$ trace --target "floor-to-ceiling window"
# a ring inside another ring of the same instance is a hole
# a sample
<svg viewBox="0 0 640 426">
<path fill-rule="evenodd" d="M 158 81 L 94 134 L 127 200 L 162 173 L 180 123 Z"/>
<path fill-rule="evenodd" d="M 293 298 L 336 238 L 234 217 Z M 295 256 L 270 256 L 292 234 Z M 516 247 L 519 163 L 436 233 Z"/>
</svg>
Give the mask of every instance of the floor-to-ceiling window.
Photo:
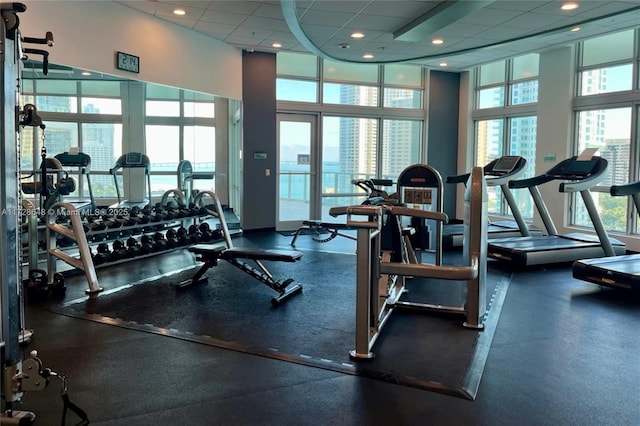
<svg viewBox="0 0 640 426">
<path fill-rule="evenodd" d="M 352 184 L 352 180 L 358 178 L 385 178 L 394 180 L 406 166 L 421 162 L 424 122 L 424 70 L 420 67 L 401 64 L 384 65 L 344 63 L 321 59 L 311 55 L 288 53 L 279 53 L 278 58 L 277 98 L 279 114 L 313 114 L 320 117 L 319 135 L 320 173 L 319 193 L 321 210 L 318 218 L 328 219 L 328 208 L 338 205 L 357 204 L 363 200 L 363 191 Z M 396 188 L 386 188 L 393 193 Z M 281 199 L 280 204 L 288 201 Z"/>
<path fill-rule="evenodd" d="M 574 130 L 574 153 L 578 154 L 586 148 L 598 148 L 598 154 L 608 160 L 608 176 L 592 191 L 594 200 L 607 230 L 625 233 L 637 233 L 637 215 L 627 197 L 613 197 L 609 195 L 609 186 L 636 180 L 640 177 L 638 163 L 638 110 L 640 106 L 640 92 L 638 84 L 639 64 L 638 46 L 639 42 L 638 30 L 628 30 L 586 40 L 578 45 L 576 96 L 574 100 L 575 121 Z M 574 197 L 571 219 L 572 225 L 585 226 L 592 226 L 585 207 L 579 197 Z"/>
<path fill-rule="evenodd" d="M 90 172 L 91 186 L 95 197 L 114 197 L 116 193 L 112 177 L 107 173 L 121 153 L 122 132 L 121 81 L 92 80 L 90 75 L 86 76 L 86 80 L 64 79 L 56 76 L 72 73 L 71 69 L 55 67 L 48 78 L 23 80 L 22 95 L 22 105 L 29 103 L 35 104 L 45 126 L 44 130 L 39 128 L 27 127 L 23 129 L 21 143 L 21 173 L 26 176 L 41 165 L 42 147 L 45 147 L 47 158 L 75 149 L 88 154 L 91 158 Z M 78 168 L 69 168 L 70 175 L 79 183 L 76 190 L 70 196 L 88 197 L 88 183 L 86 177 L 78 175 Z"/>
<path fill-rule="evenodd" d="M 518 155 L 527 159 L 525 178 L 534 175 L 536 152 L 537 107 L 538 81 L 538 54 L 529 54 L 480 66 L 475 69 L 475 107 L 473 113 L 475 133 L 475 165 L 482 166 L 503 155 Z M 490 214 L 501 215 L 509 214 L 508 206 L 504 201 L 499 187 L 490 187 L 488 209 Z M 526 190 L 514 190 L 514 196 L 519 209 L 524 217 L 529 219 L 533 218 L 533 203 Z"/>
<path fill-rule="evenodd" d="M 195 172 L 202 176 L 206 174 L 215 175 L 215 105 L 213 96 L 152 84 L 146 84 L 145 121 L 145 151 L 150 160 L 151 188 L 152 196 L 161 196 L 164 192 L 177 187 L 176 172 L 180 161 L 187 160 L 191 162 Z M 208 177 L 193 182 L 194 189 L 214 191 L 214 179 Z"/>
</svg>

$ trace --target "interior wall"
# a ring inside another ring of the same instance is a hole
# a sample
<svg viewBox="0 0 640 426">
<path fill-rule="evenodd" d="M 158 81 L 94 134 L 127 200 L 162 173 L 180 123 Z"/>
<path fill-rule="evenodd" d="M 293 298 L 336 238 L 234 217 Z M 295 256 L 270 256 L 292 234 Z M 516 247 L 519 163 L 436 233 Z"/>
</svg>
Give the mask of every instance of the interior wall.
<svg viewBox="0 0 640 426">
<path fill-rule="evenodd" d="M 253 53 L 243 52 L 243 59 L 243 161 L 243 186 L 241 223 L 243 230 L 275 229 L 276 215 L 276 145 L 276 55 L 269 53 Z"/>
<path fill-rule="evenodd" d="M 459 97 L 460 89 L 460 74 L 456 73 L 437 71 L 430 71 L 428 94 L 428 125 L 427 154 L 428 164 L 437 170 L 445 182 L 447 176 L 457 174 L 458 138 Z M 444 210 L 451 218 L 455 217 L 456 209 L 456 189 L 445 185 L 444 192 Z"/>
<path fill-rule="evenodd" d="M 539 80 L 535 170 L 537 175 L 545 172 L 556 164 L 572 155 L 571 147 L 573 114 L 572 106 L 575 83 L 574 82 L 575 68 L 574 51 L 573 47 L 563 47 L 540 53 L 539 68 Z M 540 192 L 560 234 L 571 232 L 566 226 L 569 206 L 569 196 L 558 191 L 558 180 L 540 187 Z M 543 228 L 543 224 L 538 214 L 534 211 L 534 224 Z"/>
<path fill-rule="evenodd" d="M 20 14 L 20 30 L 23 36 L 40 38 L 45 36 L 46 31 L 52 31 L 55 42 L 54 46 L 46 49 L 50 52 L 49 61 L 53 63 L 115 75 L 130 79 L 156 83 L 220 96 L 233 99 L 242 99 L 242 65 L 241 52 L 228 44 L 196 33 L 172 23 L 163 21 L 132 8 L 110 1 L 28 1 L 26 12 Z M 117 70 L 115 57 L 117 50 L 140 57 L 140 74 Z M 47 47 L 34 45 L 38 48 Z"/>
</svg>

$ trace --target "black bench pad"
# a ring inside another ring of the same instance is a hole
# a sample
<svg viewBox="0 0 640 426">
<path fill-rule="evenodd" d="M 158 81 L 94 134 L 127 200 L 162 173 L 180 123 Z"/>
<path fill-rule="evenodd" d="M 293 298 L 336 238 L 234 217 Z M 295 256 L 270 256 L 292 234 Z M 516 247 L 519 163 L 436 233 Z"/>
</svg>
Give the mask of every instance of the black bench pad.
<svg viewBox="0 0 640 426">
<path fill-rule="evenodd" d="M 197 244 L 189 248 L 190 251 L 206 258 L 216 258 L 225 260 L 230 259 L 242 259 L 259 260 L 274 261 L 295 262 L 302 258 L 302 253 L 298 251 L 288 250 L 264 249 L 250 249 L 238 247 L 227 249 L 224 245 L 216 244 Z"/>
<path fill-rule="evenodd" d="M 302 253 L 297 251 L 287 250 L 265 249 L 249 249 L 236 247 L 229 249 L 223 251 L 220 257 L 222 259 L 228 259 L 239 258 L 255 260 L 277 261 L 294 262 L 302 258 Z"/>
</svg>

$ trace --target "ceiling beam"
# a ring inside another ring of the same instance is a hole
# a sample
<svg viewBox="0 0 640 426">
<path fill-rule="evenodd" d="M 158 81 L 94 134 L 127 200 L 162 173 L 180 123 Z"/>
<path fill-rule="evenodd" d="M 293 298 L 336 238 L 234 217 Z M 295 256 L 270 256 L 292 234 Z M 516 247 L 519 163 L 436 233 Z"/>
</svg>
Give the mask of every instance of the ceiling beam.
<svg viewBox="0 0 640 426">
<path fill-rule="evenodd" d="M 408 24 L 393 33 L 394 40 L 413 42 L 418 42 L 426 39 L 433 35 L 443 28 L 484 7 L 493 2 L 488 0 L 449 0 L 440 3 L 424 14 L 415 19 Z"/>
</svg>

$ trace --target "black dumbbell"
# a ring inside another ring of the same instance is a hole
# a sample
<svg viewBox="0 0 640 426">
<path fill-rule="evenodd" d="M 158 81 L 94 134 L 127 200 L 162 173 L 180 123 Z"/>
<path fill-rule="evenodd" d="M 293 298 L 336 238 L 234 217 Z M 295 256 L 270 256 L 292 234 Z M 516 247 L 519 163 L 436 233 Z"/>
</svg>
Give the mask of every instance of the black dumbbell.
<svg viewBox="0 0 640 426">
<path fill-rule="evenodd" d="M 56 238 L 56 243 L 58 247 L 68 247 L 73 245 L 74 244 L 74 240 L 68 237 L 64 236 Z"/>
<path fill-rule="evenodd" d="M 49 285 L 52 295 L 56 297 L 63 297 L 66 292 L 66 286 L 65 282 L 64 277 L 61 273 L 55 273 L 53 277 L 53 282 Z"/>
<path fill-rule="evenodd" d="M 98 265 L 106 262 L 109 257 L 110 253 L 110 250 L 108 244 L 104 243 L 100 243 L 97 247 L 97 253 L 93 256 L 93 260 L 94 264 Z"/>
<path fill-rule="evenodd" d="M 141 250 L 141 254 L 148 254 L 153 252 L 154 250 L 154 246 L 152 243 L 152 238 L 147 235 L 143 235 L 140 240 Z"/>
<path fill-rule="evenodd" d="M 48 279 L 47 274 L 44 270 L 37 269 L 29 270 L 29 275 L 28 279 L 23 282 L 25 286 L 26 291 L 30 301 L 41 301 L 45 299 L 49 295 L 50 291 L 50 287 L 48 283 Z"/>
<path fill-rule="evenodd" d="M 178 244 L 177 235 L 175 229 L 171 228 L 166 231 L 165 236 L 167 243 L 168 248 L 171 249 L 176 247 L 180 244 Z"/>
<path fill-rule="evenodd" d="M 188 233 L 186 229 L 187 228 L 181 227 L 180 226 L 176 232 L 178 244 L 180 246 L 185 246 L 191 244 L 191 238 Z"/>
<path fill-rule="evenodd" d="M 216 229 L 212 231 L 212 239 L 213 241 L 217 241 L 223 239 L 223 234 L 222 230 L 218 229 Z"/>
<path fill-rule="evenodd" d="M 207 242 L 209 242 L 213 240 L 213 235 L 209 224 L 205 222 L 204 222 L 199 225 L 199 230 L 201 234 L 202 241 Z"/>
<path fill-rule="evenodd" d="M 140 255 L 141 253 L 141 247 L 137 240 L 133 237 L 129 237 L 126 242 L 127 246 L 127 257 L 130 258 L 136 257 Z"/>
<path fill-rule="evenodd" d="M 168 245 L 167 241 L 164 236 L 165 235 L 160 232 L 156 232 L 153 237 L 154 241 L 155 251 L 163 251 L 167 250 L 168 246 Z"/>
<path fill-rule="evenodd" d="M 121 260 L 125 257 L 126 252 L 126 248 L 124 244 L 121 240 L 115 240 L 112 244 L 112 250 L 110 255 L 108 261 L 112 262 L 116 261 Z"/>
</svg>

